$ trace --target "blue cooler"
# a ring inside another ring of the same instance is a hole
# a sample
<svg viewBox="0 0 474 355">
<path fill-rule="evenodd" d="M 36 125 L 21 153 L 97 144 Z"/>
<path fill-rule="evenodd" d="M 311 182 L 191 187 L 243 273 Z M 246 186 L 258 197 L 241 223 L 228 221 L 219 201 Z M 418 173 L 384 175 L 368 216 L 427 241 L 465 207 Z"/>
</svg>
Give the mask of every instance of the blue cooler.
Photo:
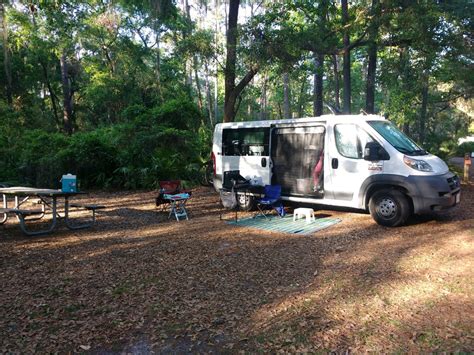
<svg viewBox="0 0 474 355">
<path fill-rule="evenodd" d="M 62 184 L 62 191 L 65 192 L 77 192 L 77 181 L 76 176 L 71 174 L 66 174 L 68 175 L 63 175 L 61 180 Z"/>
</svg>

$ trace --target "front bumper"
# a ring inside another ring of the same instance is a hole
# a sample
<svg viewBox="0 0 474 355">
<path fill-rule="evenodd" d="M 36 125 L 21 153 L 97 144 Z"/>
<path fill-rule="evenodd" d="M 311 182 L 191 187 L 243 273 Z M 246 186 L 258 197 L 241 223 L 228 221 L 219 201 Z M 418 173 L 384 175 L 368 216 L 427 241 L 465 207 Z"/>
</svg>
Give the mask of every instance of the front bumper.
<svg viewBox="0 0 474 355">
<path fill-rule="evenodd" d="M 445 174 L 436 176 L 408 176 L 407 181 L 409 187 L 410 195 L 413 201 L 414 207 L 414 213 L 421 214 L 436 211 L 441 211 L 449 209 L 460 203 L 460 185 L 459 178 L 454 174 L 449 172 Z"/>
</svg>

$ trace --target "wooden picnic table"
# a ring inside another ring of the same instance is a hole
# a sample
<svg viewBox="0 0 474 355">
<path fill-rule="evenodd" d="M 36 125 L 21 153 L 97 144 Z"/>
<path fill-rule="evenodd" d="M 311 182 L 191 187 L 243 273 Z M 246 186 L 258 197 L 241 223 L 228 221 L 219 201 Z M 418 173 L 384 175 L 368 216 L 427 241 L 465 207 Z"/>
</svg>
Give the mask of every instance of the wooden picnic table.
<svg viewBox="0 0 474 355">
<path fill-rule="evenodd" d="M 3 208 L 0 208 L 0 217 L 3 213 L 3 218 L 0 219 L 0 224 L 5 223 L 10 215 L 15 214 L 20 223 L 20 227 L 26 235 L 38 235 L 51 233 L 55 230 L 58 218 L 64 219 L 67 228 L 72 230 L 86 228 L 92 226 L 95 222 L 95 213 L 96 209 L 104 208 L 104 206 L 92 205 L 86 205 L 70 204 L 69 199 L 75 196 L 85 194 L 85 192 L 67 192 L 60 190 L 25 187 L 16 187 L 0 188 L 0 193 L 3 198 Z M 70 207 L 82 208 L 92 211 L 92 221 L 88 223 L 76 224 L 69 217 Z M 26 226 L 26 221 L 31 221 L 38 220 L 44 217 L 47 209 L 51 210 L 52 219 L 50 224 L 46 229 L 35 231 L 29 230 Z M 26 203 L 31 198 L 37 198 L 41 206 L 41 210 L 23 209 L 22 205 Z M 64 198 L 64 214 L 62 217 L 58 211 L 58 199 Z M 14 201 L 13 208 L 9 207 L 8 197 L 13 197 Z"/>
</svg>

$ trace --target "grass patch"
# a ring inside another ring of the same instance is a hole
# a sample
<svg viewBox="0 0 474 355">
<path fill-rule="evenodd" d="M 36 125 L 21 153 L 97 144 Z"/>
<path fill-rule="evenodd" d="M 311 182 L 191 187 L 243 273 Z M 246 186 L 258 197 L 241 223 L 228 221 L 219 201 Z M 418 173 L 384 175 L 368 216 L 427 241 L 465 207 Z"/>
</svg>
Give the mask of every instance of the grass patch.
<svg viewBox="0 0 474 355">
<path fill-rule="evenodd" d="M 130 293 L 132 291 L 132 287 L 130 283 L 129 282 L 125 282 L 115 287 L 114 288 L 112 291 L 112 295 L 116 297 L 118 297 L 124 294 Z"/>
</svg>

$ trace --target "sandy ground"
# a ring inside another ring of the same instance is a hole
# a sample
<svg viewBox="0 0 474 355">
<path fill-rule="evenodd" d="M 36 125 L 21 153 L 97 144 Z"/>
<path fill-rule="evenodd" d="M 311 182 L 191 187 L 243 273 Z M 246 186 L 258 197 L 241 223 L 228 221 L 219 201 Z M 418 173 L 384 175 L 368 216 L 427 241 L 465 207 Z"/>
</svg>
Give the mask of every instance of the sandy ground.
<svg viewBox="0 0 474 355">
<path fill-rule="evenodd" d="M 100 192 L 83 197 L 84 201 L 104 204 L 108 208 L 99 212 L 98 223 L 94 228 L 70 232 L 62 223 L 54 234 L 40 237 L 24 237 L 13 218 L 0 228 L 0 352 L 95 352 L 162 353 L 211 352 L 255 352 L 366 351 L 385 352 L 474 351 L 474 242 L 474 184 L 462 186 L 462 205 L 446 214 L 412 218 L 407 226 L 389 229 L 376 225 L 368 214 L 323 210 L 316 214 L 342 218 L 341 223 L 310 235 L 291 235 L 232 226 L 221 220 L 217 194 L 208 188 L 196 189 L 189 204 L 191 220 L 178 222 L 167 219 L 167 214 L 154 208 L 154 191 L 110 193 Z"/>
</svg>

